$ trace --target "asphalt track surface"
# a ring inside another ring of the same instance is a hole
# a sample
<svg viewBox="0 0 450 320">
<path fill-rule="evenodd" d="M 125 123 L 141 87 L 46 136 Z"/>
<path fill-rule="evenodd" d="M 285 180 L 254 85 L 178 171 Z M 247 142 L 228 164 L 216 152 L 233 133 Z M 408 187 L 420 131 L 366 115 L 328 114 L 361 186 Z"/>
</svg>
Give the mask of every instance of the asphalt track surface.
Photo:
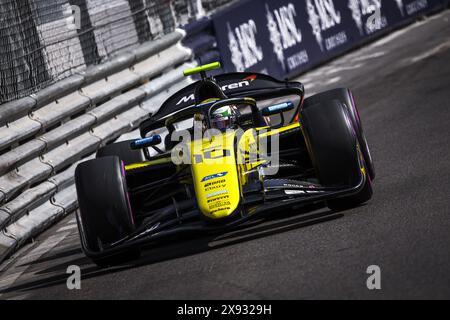
<svg viewBox="0 0 450 320">
<path fill-rule="evenodd" d="M 450 11 L 445 11 L 351 53 L 300 77 L 311 93 L 335 87 L 349 87 L 354 91 L 361 113 L 363 123 L 376 165 L 377 177 L 374 186 L 375 196 L 368 205 L 337 214 L 321 208 L 308 213 L 297 211 L 242 231 L 213 238 L 192 239 L 144 251 L 142 259 L 133 264 L 103 270 L 96 267 L 81 253 L 74 215 L 70 216 L 41 236 L 0 267 L 0 299 L 282 299 L 349 299 L 450 298 L 450 16 Z M 68 290 L 66 286 L 68 265 L 79 265 L 82 272 L 82 290 Z M 371 291 L 366 288 L 367 267 L 376 264 L 381 268 L 381 290 Z"/>
</svg>

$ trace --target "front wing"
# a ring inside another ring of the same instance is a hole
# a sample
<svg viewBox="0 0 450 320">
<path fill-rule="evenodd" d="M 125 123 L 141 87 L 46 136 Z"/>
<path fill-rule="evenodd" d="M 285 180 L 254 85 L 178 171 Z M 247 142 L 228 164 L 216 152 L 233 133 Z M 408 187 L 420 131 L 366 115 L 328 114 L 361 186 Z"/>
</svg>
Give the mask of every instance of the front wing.
<svg viewBox="0 0 450 320">
<path fill-rule="evenodd" d="M 191 202 L 193 209 L 180 213 L 176 207 L 176 218 L 165 222 L 154 221 L 150 224 L 145 224 L 127 237 L 111 245 L 100 252 L 93 252 L 89 250 L 81 232 L 81 242 L 83 250 L 87 256 L 91 258 L 112 256 L 132 248 L 148 245 L 176 236 L 191 234 L 195 235 L 230 231 L 238 227 L 242 227 L 247 222 L 253 219 L 263 217 L 267 214 L 292 208 L 350 196 L 359 193 L 364 187 L 367 177 L 366 172 L 362 169 L 358 184 L 350 187 L 330 188 L 323 188 L 319 186 L 308 186 L 291 188 L 287 180 L 274 180 L 266 185 L 262 185 L 259 189 L 255 187 L 252 193 L 245 197 L 241 206 L 228 221 L 219 224 L 204 220 L 197 220 L 201 215 L 200 211 L 196 208 L 195 201 Z M 77 221 L 80 228 L 80 217 L 77 211 Z"/>
</svg>

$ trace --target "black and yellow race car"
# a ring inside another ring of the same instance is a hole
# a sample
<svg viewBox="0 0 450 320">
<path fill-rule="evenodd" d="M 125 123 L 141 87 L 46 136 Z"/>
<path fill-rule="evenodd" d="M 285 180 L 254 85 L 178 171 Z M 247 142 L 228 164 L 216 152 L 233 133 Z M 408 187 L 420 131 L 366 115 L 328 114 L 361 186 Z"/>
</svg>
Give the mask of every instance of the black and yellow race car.
<svg viewBox="0 0 450 320">
<path fill-rule="evenodd" d="M 306 98 L 303 85 L 297 82 L 278 81 L 267 75 L 250 73 L 230 73 L 208 78 L 206 72 L 221 66 L 216 63 L 185 71 L 186 76 L 201 74 L 201 79 L 178 92 L 168 99 L 154 115 L 140 125 L 141 139 L 111 144 L 100 149 L 95 160 L 86 161 L 77 167 L 75 176 L 79 207 L 77 218 L 82 247 L 86 255 L 100 266 L 107 266 L 138 256 L 142 245 L 190 233 L 221 232 L 241 225 L 252 219 L 307 204 L 324 203 L 333 210 L 343 210 L 363 204 L 372 197 L 372 182 L 375 177 L 374 167 L 356 106 L 351 92 L 346 89 L 337 89 Z"/>
</svg>

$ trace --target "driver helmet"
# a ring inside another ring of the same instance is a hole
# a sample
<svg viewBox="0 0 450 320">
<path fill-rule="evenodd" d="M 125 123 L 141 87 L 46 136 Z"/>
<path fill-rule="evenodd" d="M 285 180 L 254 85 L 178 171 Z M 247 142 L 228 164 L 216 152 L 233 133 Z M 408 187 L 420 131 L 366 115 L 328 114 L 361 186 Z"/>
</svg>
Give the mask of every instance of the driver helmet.
<svg viewBox="0 0 450 320">
<path fill-rule="evenodd" d="M 215 129 L 217 129 L 221 131 L 224 131 L 234 126 L 234 125 L 236 121 L 236 115 L 233 107 L 231 106 L 225 106 L 220 108 L 219 108 L 212 113 L 211 118 L 211 127 Z"/>
</svg>

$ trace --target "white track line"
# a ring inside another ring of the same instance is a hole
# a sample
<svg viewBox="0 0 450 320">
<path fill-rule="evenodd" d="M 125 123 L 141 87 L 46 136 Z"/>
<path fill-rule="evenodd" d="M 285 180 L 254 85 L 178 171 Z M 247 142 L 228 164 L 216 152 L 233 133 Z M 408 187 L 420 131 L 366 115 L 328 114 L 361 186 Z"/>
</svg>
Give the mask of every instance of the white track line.
<svg viewBox="0 0 450 320">
<path fill-rule="evenodd" d="M 368 46 L 368 48 L 372 47 L 378 47 L 383 46 L 388 43 L 409 32 L 429 22 L 430 22 L 431 19 L 427 19 L 425 20 L 416 22 L 405 28 L 394 32 L 384 37 L 380 40 L 377 41 L 373 44 Z"/>
<path fill-rule="evenodd" d="M 65 231 L 69 231 L 75 229 L 77 229 L 77 225 L 75 224 L 70 224 L 65 226 L 64 226 L 60 228 L 56 231 L 57 233 Z"/>
<path fill-rule="evenodd" d="M 25 256 L 19 259 L 13 264 L 1 275 L 0 284 L 0 291 L 7 289 L 19 279 L 25 272 L 28 268 L 30 263 L 36 260 L 53 249 L 71 233 L 62 233 L 54 235 L 48 238 L 44 241 L 38 246 Z M 8 274 L 8 270 L 12 270 L 12 273 Z M 2 295 L 0 293 L 0 298 Z"/>
<path fill-rule="evenodd" d="M 10 298 L 9 298 L 5 300 L 9 300 L 13 301 L 15 300 L 19 301 L 23 300 L 27 300 L 29 296 L 29 294 L 21 294 L 23 295 L 14 296 Z"/>
<path fill-rule="evenodd" d="M 442 51 L 448 50 L 450 47 L 450 39 L 445 42 L 441 44 L 436 47 L 429 50 L 420 55 L 413 58 L 411 60 L 412 63 L 416 63 L 423 60 L 435 55 L 441 52 Z"/>
<path fill-rule="evenodd" d="M 386 54 L 386 52 L 382 51 L 380 52 L 376 52 L 371 54 L 363 55 L 359 57 L 355 57 L 353 60 L 353 62 L 359 62 L 367 60 L 374 59 L 385 56 Z"/>
</svg>

